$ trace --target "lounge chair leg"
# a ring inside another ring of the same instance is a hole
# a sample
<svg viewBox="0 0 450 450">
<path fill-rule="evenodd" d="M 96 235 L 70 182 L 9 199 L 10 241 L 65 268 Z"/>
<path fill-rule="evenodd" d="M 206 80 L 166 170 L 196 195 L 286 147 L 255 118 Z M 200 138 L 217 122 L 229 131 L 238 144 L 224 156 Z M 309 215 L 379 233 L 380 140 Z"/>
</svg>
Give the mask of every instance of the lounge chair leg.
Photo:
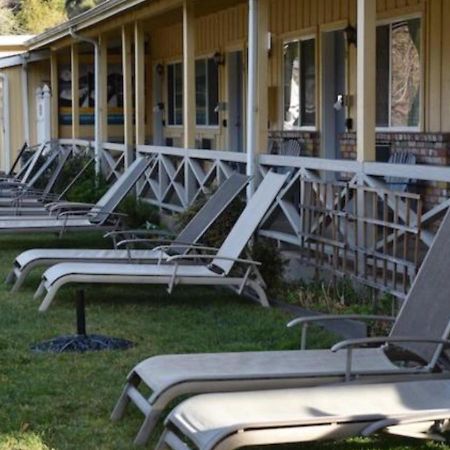
<svg viewBox="0 0 450 450">
<path fill-rule="evenodd" d="M 266 294 L 264 290 L 260 285 L 259 283 L 253 280 L 249 280 L 248 279 L 247 284 L 252 290 L 254 290 L 257 295 L 258 299 L 260 303 L 263 307 L 270 307 L 270 305 Z"/>
<path fill-rule="evenodd" d="M 25 278 L 24 274 L 20 274 L 16 279 L 11 290 L 12 293 L 16 292 L 22 287 L 24 280 L 25 282 Z"/>
<path fill-rule="evenodd" d="M 151 409 L 149 413 L 145 417 L 144 421 L 134 441 L 134 444 L 139 445 L 145 445 L 150 437 L 151 434 L 160 416 L 161 412 L 162 411 Z"/>
<path fill-rule="evenodd" d="M 179 439 L 174 433 L 169 430 L 165 429 L 162 434 L 155 449 L 156 450 L 190 450 L 190 447 Z"/>
<path fill-rule="evenodd" d="M 5 284 L 12 284 L 14 282 L 15 278 L 15 274 L 14 270 L 11 270 L 7 276 L 5 280 Z"/>
<path fill-rule="evenodd" d="M 33 297 L 33 299 L 37 299 L 41 296 L 42 296 L 45 291 L 45 286 L 43 280 L 40 284 Z"/>
<path fill-rule="evenodd" d="M 110 418 L 112 421 L 116 421 L 120 420 L 123 416 L 125 412 L 126 408 L 130 401 L 130 399 L 128 395 L 129 390 L 132 385 L 130 382 L 127 382 L 123 389 L 121 394 L 111 414 Z"/>
<path fill-rule="evenodd" d="M 162 434 L 159 440 L 155 449 L 156 450 L 170 450 L 170 448 L 167 444 L 166 442 L 166 438 L 169 433 L 170 432 L 166 429 L 165 429 Z"/>
</svg>

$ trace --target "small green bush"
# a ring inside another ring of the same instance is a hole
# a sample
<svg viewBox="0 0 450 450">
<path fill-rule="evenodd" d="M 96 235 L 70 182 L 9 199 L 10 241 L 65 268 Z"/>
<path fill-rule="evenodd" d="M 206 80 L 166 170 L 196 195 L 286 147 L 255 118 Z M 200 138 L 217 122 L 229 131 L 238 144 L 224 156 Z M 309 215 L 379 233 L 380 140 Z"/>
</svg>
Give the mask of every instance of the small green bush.
<svg viewBox="0 0 450 450">
<path fill-rule="evenodd" d="M 245 204 L 240 198 L 236 198 L 222 213 L 210 227 L 201 240 L 204 245 L 217 248 L 220 247 L 244 208 Z M 208 196 L 202 195 L 185 211 L 179 214 L 176 219 L 176 227 L 180 230 L 195 216 L 204 205 L 208 199 Z"/>
<path fill-rule="evenodd" d="M 93 162 L 91 163 L 81 176 L 64 196 L 67 201 L 90 203 L 96 203 L 101 197 L 108 190 L 109 186 L 106 180 L 102 174 L 96 175 Z M 55 188 L 55 192 L 61 193 L 88 162 L 89 158 L 85 155 L 77 155 L 69 159 L 64 166 L 62 172 L 57 181 Z"/>
<path fill-rule="evenodd" d="M 251 255 L 252 259 L 261 263 L 262 264 L 259 269 L 262 276 L 267 285 L 269 295 L 276 294 L 283 285 L 283 274 L 286 261 L 282 258 L 281 253 L 276 243 L 272 240 L 262 238 L 257 240 L 256 241 L 251 248 Z"/>
<path fill-rule="evenodd" d="M 145 201 L 137 198 L 133 195 L 128 195 L 122 202 L 119 207 L 119 211 L 127 215 L 127 216 L 123 221 L 126 227 L 132 229 L 138 229 L 148 225 L 149 224 L 154 227 L 158 227 L 160 223 L 160 219 L 158 209 Z"/>
</svg>

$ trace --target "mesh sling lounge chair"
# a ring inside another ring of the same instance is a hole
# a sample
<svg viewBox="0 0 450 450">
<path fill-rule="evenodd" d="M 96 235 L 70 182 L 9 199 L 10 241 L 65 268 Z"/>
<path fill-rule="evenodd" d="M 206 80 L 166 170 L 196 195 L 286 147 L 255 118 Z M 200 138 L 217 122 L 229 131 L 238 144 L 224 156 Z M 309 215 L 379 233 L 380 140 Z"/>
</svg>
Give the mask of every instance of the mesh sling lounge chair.
<svg viewBox="0 0 450 450">
<path fill-rule="evenodd" d="M 447 359 L 440 346 L 432 343 L 424 344 L 416 341 L 429 338 L 436 339 L 447 338 L 450 318 L 450 304 L 448 297 L 450 282 L 448 275 L 448 256 L 450 252 L 450 212 L 448 212 L 425 259 L 397 317 L 389 337 L 343 341 L 340 345 L 345 351 L 317 350 L 299 350 L 173 355 L 161 355 L 148 358 L 137 364 L 128 375 L 126 384 L 112 414 L 112 420 L 119 420 L 131 399 L 146 417 L 134 442 L 141 444 L 145 443 L 162 412 L 169 402 L 182 395 L 195 393 L 283 388 L 296 386 L 320 384 L 357 378 L 374 381 L 382 379 L 416 377 L 420 374 L 427 376 L 434 370 L 444 370 Z M 291 321 L 290 325 L 303 324 L 328 320 L 356 318 L 342 315 L 302 318 Z M 421 361 L 411 368 L 395 365 L 394 360 L 404 360 Z M 139 390 L 140 383 L 149 388 L 153 394 L 147 399 Z M 355 348 L 368 342 L 380 345 L 374 348 Z M 397 344 L 400 355 L 393 351 L 395 347 L 383 345 L 387 343 Z M 377 316 L 359 316 L 360 319 L 373 319 Z M 306 346 L 306 333 L 302 339 L 302 347 Z M 417 342 L 405 342 L 408 338 Z"/>
<path fill-rule="evenodd" d="M 46 142 L 38 146 L 34 153 L 29 158 L 18 173 L 18 174 L 12 177 L 8 176 L 4 178 L 0 178 L 0 197 L 8 197 L 18 190 L 26 188 L 31 188 L 45 171 L 48 166 L 54 159 L 56 153 L 52 147 L 48 147 L 50 143 Z"/>
<path fill-rule="evenodd" d="M 450 419 L 450 380 L 424 380 L 369 384 L 346 384 L 304 388 L 232 393 L 206 394 L 188 399 L 173 410 L 166 420 L 166 428 L 155 450 L 195 450 L 229 450 L 249 446 L 331 440 L 339 440 L 358 435 L 367 436 L 379 431 L 405 436 L 423 439 L 445 440 L 439 432 L 439 422 Z M 191 444 L 185 444 L 187 437 Z"/>
<path fill-rule="evenodd" d="M 183 254 L 200 239 L 210 226 L 230 204 L 244 189 L 248 183 L 249 177 L 235 173 L 225 180 L 188 224 L 184 228 L 167 248 L 166 252 L 155 249 L 113 249 L 109 250 L 89 249 L 34 249 L 28 250 L 18 255 L 14 262 L 12 270 L 7 278 L 7 282 L 11 283 L 15 282 L 12 290 L 17 291 L 20 287 L 31 270 L 38 266 L 49 266 L 63 262 L 102 262 L 109 263 L 140 262 L 151 263 L 161 259 L 166 259 L 170 255 Z M 138 241 L 148 241 L 145 239 L 138 239 Z"/>
<path fill-rule="evenodd" d="M 50 210 L 57 215 L 37 216 L 9 216 L 0 218 L 0 233 L 52 232 L 58 232 L 63 233 L 70 230 L 80 231 L 98 229 L 116 229 L 122 215 L 114 212 L 117 207 L 141 177 L 151 162 L 151 158 L 138 158 L 133 162 L 95 205 L 79 203 L 59 202 Z"/>
<path fill-rule="evenodd" d="M 45 202 L 49 202 L 57 199 L 57 196 L 51 192 L 62 172 L 64 166 L 72 153 L 70 149 L 63 148 L 60 152 L 55 152 L 42 167 L 42 173 L 39 171 L 36 175 L 38 178 L 56 162 L 56 164 L 43 190 L 37 190 L 32 188 L 34 183 L 16 190 L 11 197 L 0 197 L 0 216 L 21 215 L 44 215 L 48 213 L 45 207 Z"/>
<path fill-rule="evenodd" d="M 262 305 L 269 306 L 264 290 L 264 284 L 257 269 L 258 263 L 251 260 L 240 259 L 241 254 L 286 180 L 287 175 L 280 175 L 273 173 L 268 173 L 248 203 L 220 248 L 214 254 L 188 255 L 176 255 L 166 259 L 166 264 L 98 264 L 64 263 L 58 264 L 46 270 L 43 275 L 41 284 L 35 295 L 35 299 L 46 293 L 38 311 L 42 312 L 47 310 L 60 287 L 69 283 L 158 284 L 167 284 L 169 293 L 179 284 L 223 286 L 237 287 L 240 294 L 248 287 L 253 291 Z M 246 267 L 244 275 L 229 274 L 236 263 Z M 196 262 L 200 257 L 201 263 Z"/>
</svg>

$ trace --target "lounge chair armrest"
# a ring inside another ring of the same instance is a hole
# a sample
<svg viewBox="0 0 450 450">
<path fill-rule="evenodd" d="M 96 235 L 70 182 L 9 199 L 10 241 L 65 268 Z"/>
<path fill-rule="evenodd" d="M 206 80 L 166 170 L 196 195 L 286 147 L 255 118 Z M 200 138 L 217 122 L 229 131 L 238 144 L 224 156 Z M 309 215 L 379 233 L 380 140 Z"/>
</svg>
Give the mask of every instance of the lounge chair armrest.
<svg viewBox="0 0 450 450">
<path fill-rule="evenodd" d="M 352 372 L 352 356 L 354 348 L 371 344 L 407 343 L 409 342 L 438 344 L 442 349 L 450 347 L 450 340 L 444 339 L 425 338 L 414 336 L 400 336 L 398 337 L 390 336 L 384 337 L 374 337 L 350 339 L 342 341 L 334 345 L 331 349 L 332 352 L 336 352 L 345 349 L 347 350 L 346 369 L 346 380 L 350 380 Z M 433 369 L 437 358 L 433 358 L 431 362 L 423 368 L 428 371 Z"/>
<path fill-rule="evenodd" d="M 91 208 L 95 206 L 95 204 L 76 202 L 52 202 L 54 203 L 49 203 L 45 205 L 46 209 L 50 212 L 57 212 L 63 210 L 77 210 L 82 209 L 87 210 L 85 209 Z"/>
<path fill-rule="evenodd" d="M 391 336 L 387 336 L 385 337 L 378 337 L 358 338 L 345 340 L 338 343 L 334 345 L 331 349 L 332 352 L 336 352 L 345 349 L 353 348 L 373 344 L 405 343 L 411 342 L 422 343 L 442 344 L 445 347 L 450 347 L 450 340 L 446 339 L 430 338 L 426 338 L 414 336 L 401 336 L 397 337 Z"/>
<path fill-rule="evenodd" d="M 448 410 L 440 410 L 435 412 L 425 413 L 419 413 L 403 418 L 390 418 L 382 419 L 371 424 L 361 431 L 361 436 L 367 437 L 381 430 L 391 427 L 406 425 L 424 422 L 437 422 L 450 419 L 450 409 Z"/>
<path fill-rule="evenodd" d="M 94 216 L 101 215 L 114 216 L 122 218 L 128 217 L 128 214 L 116 212 L 117 211 L 96 211 L 88 210 L 87 213 L 88 216 Z"/>
<path fill-rule="evenodd" d="M 218 248 L 213 247 L 205 246 L 199 243 L 195 244 L 196 243 L 190 243 L 178 241 L 176 242 L 172 242 L 171 244 L 167 245 L 161 245 L 157 247 L 153 248 L 155 249 L 153 250 L 162 251 L 170 250 L 171 247 L 175 247 L 184 248 L 187 250 L 191 249 L 193 250 L 208 251 L 218 251 Z"/>
<path fill-rule="evenodd" d="M 290 328 L 300 324 L 301 328 L 301 343 L 300 347 L 302 350 L 306 349 L 307 333 L 309 324 L 314 323 L 319 326 L 322 326 L 321 322 L 336 320 L 366 320 L 389 321 L 394 322 L 396 317 L 389 316 L 364 314 L 366 315 L 350 314 L 343 314 L 341 315 L 322 315 L 306 317 L 300 317 L 292 320 L 288 322 L 287 327 Z"/>
<path fill-rule="evenodd" d="M 114 238 L 122 236 L 131 235 L 140 236 L 175 236 L 175 234 L 169 231 L 160 229 L 136 229 L 134 230 L 117 230 L 106 233 L 103 237 L 106 238 Z"/>
<path fill-rule="evenodd" d="M 64 217 L 71 215 L 72 216 L 79 216 L 86 215 L 91 212 L 90 211 L 89 209 L 87 210 L 75 210 L 63 211 L 57 214 L 57 216 L 56 216 L 58 219 Z"/>
<path fill-rule="evenodd" d="M 262 263 L 255 261 L 247 259 L 235 258 L 231 257 L 219 256 L 215 254 L 211 255 L 205 254 L 200 255 L 178 255 L 172 256 L 166 260 L 170 262 L 182 260 L 191 260 L 200 258 L 205 259 L 210 259 L 212 260 L 217 259 L 224 260 L 233 261 L 237 263 L 245 264 L 255 266 L 261 266 Z"/>
</svg>

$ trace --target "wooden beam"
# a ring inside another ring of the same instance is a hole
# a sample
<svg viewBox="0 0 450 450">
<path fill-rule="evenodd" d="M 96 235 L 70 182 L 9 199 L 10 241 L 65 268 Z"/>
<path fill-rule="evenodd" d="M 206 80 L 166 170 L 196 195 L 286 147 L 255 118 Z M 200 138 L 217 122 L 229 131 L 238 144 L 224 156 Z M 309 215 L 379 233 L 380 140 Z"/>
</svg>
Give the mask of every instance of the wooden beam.
<svg viewBox="0 0 450 450">
<path fill-rule="evenodd" d="M 196 111 L 195 80 L 195 18 L 193 0 L 184 0 L 183 7 L 183 113 L 184 135 L 184 148 L 195 148 Z"/>
<path fill-rule="evenodd" d="M 133 160 L 133 146 L 134 142 L 133 135 L 133 115 L 132 92 L 132 36 L 129 28 L 123 25 L 122 30 L 122 54 L 123 76 L 123 83 L 124 133 L 125 155 L 125 168 L 129 167 Z"/>
<path fill-rule="evenodd" d="M 59 139 L 59 83 L 58 62 L 57 53 L 52 51 L 50 57 L 50 67 L 51 89 L 52 94 L 51 101 L 51 135 L 52 139 Z"/>
<path fill-rule="evenodd" d="M 79 65 L 78 44 L 71 44 L 71 78 L 72 120 L 72 139 L 78 139 L 80 136 L 80 132 L 79 125 L 80 121 L 79 104 Z"/>
<path fill-rule="evenodd" d="M 99 37 L 100 55 L 100 59 L 99 63 L 100 67 L 100 77 L 101 75 L 100 85 L 102 90 L 101 95 L 101 103 L 100 107 L 101 113 L 100 118 L 101 116 L 101 134 L 103 142 L 108 142 L 108 98 L 107 92 L 108 66 L 107 60 L 108 56 L 108 40 L 106 35 L 102 35 Z"/>
<path fill-rule="evenodd" d="M 144 34 L 143 26 L 141 22 L 136 21 L 134 25 L 135 55 L 135 115 L 136 137 L 136 145 L 145 145 L 145 107 L 146 103 L 145 90 L 145 72 L 146 62 Z"/>
<path fill-rule="evenodd" d="M 357 51 L 357 161 L 375 161 L 375 119 L 376 97 L 375 93 L 376 71 L 376 0 L 358 0 L 357 9 L 357 40 L 358 44 Z"/>
</svg>

